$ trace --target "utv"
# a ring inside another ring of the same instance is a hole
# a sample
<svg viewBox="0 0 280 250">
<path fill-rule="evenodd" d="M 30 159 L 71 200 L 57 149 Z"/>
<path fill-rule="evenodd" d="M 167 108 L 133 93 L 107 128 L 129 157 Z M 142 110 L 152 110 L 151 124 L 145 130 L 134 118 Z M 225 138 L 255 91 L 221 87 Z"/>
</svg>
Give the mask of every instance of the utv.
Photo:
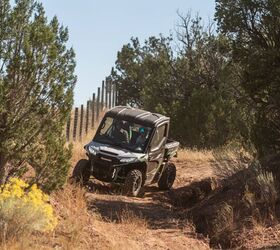
<svg viewBox="0 0 280 250">
<path fill-rule="evenodd" d="M 130 196 L 137 196 L 142 186 L 157 183 L 161 190 L 166 190 L 171 188 L 176 176 L 176 169 L 174 164 L 169 162 L 170 158 L 176 155 L 179 146 L 179 142 L 173 141 L 168 138 L 169 127 L 170 119 L 162 115 L 133 108 L 118 106 L 108 111 L 102 120 L 92 141 L 88 144 L 84 146 L 88 159 L 83 159 L 78 162 L 73 171 L 72 177 L 78 182 L 88 182 L 89 178 L 92 176 L 101 181 L 112 183 L 122 184 L 123 194 Z"/>
</svg>

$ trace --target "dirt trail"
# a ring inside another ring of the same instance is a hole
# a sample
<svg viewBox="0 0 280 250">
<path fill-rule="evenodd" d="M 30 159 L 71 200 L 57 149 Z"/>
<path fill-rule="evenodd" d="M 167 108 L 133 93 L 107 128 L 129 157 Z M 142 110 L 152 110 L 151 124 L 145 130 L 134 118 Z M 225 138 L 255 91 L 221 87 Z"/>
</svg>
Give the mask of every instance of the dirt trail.
<svg viewBox="0 0 280 250">
<path fill-rule="evenodd" d="M 211 165 L 211 158 L 207 159 L 192 159 L 190 160 L 184 157 L 173 160 L 177 168 L 177 177 L 172 190 L 165 192 L 160 192 L 156 186 L 149 187 L 145 188 L 145 192 L 141 198 L 134 198 L 121 196 L 118 189 L 110 186 L 98 183 L 92 183 L 91 187 L 94 192 L 88 192 L 87 197 L 91 209 L 95 210 L 101 215 L 104 220 L 111 222 L 118 222 L 120 213 L 125 210 L 133 211 L 133 213 L 147 220 L 149 233 L 147 238 L 141 244 L 141 249 L 147 249 L 153 247 L 157 249 L 209 249 L 208 243 L 201 235 L 197 235 L 192 227 L 181 214 L 179 209 L 173 206 L 172 198 L 176 192 L 183 188 L 188 186 L 195 181 L 212 176 L 213 172 Z"/>
</svg>

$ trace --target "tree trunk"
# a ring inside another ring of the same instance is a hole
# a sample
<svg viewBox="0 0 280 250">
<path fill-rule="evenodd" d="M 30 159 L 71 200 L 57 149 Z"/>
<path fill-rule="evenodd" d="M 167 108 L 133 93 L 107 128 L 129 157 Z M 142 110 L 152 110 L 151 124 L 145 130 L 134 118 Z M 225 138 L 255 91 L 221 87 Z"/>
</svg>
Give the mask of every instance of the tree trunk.
<svg viewBox="0 0 280 250">
<path fill-rule="evenodd" d="M 7 168 L 6 170 L 7 162 L 8 162 L 6 158 L 5 158 L 3 154 L 0 153 L 0 185 L 4 183 L 5 183 L 5 181 L 7 173 Z"/>
</svg>

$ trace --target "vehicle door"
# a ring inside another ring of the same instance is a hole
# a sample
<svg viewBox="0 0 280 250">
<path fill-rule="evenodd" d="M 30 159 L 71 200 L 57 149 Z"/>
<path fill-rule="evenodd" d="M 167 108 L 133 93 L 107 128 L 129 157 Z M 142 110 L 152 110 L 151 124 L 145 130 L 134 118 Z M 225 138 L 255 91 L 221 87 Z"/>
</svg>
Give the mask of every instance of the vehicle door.
<svg viewBox="0 0 280 250">
<path fill-rule="evenodd" d="M 165 146 L 167 138 L 168 124 L 169 123 L 164 123 L 160 125 L 159 125 L 155 130 L 149 146 L 148 158 L 147 175 L 146 183 L 151 183 L 153 180 L 163 162 Z"/>
</svg>

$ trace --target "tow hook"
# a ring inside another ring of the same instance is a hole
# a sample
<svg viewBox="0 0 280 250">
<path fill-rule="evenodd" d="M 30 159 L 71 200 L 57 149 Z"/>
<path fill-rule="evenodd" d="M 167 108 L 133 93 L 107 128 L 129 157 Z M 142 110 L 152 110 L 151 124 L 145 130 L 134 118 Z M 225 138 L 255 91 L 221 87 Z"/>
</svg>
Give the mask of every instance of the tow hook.
<svg viewBox="0 0 280 250">
<path fill-rule="evenodd" d="M 116 174 L 116 170 L 117 171 L 115 167 L 112 174 L 112 179 L 114 179 Z"/>
</svg>

